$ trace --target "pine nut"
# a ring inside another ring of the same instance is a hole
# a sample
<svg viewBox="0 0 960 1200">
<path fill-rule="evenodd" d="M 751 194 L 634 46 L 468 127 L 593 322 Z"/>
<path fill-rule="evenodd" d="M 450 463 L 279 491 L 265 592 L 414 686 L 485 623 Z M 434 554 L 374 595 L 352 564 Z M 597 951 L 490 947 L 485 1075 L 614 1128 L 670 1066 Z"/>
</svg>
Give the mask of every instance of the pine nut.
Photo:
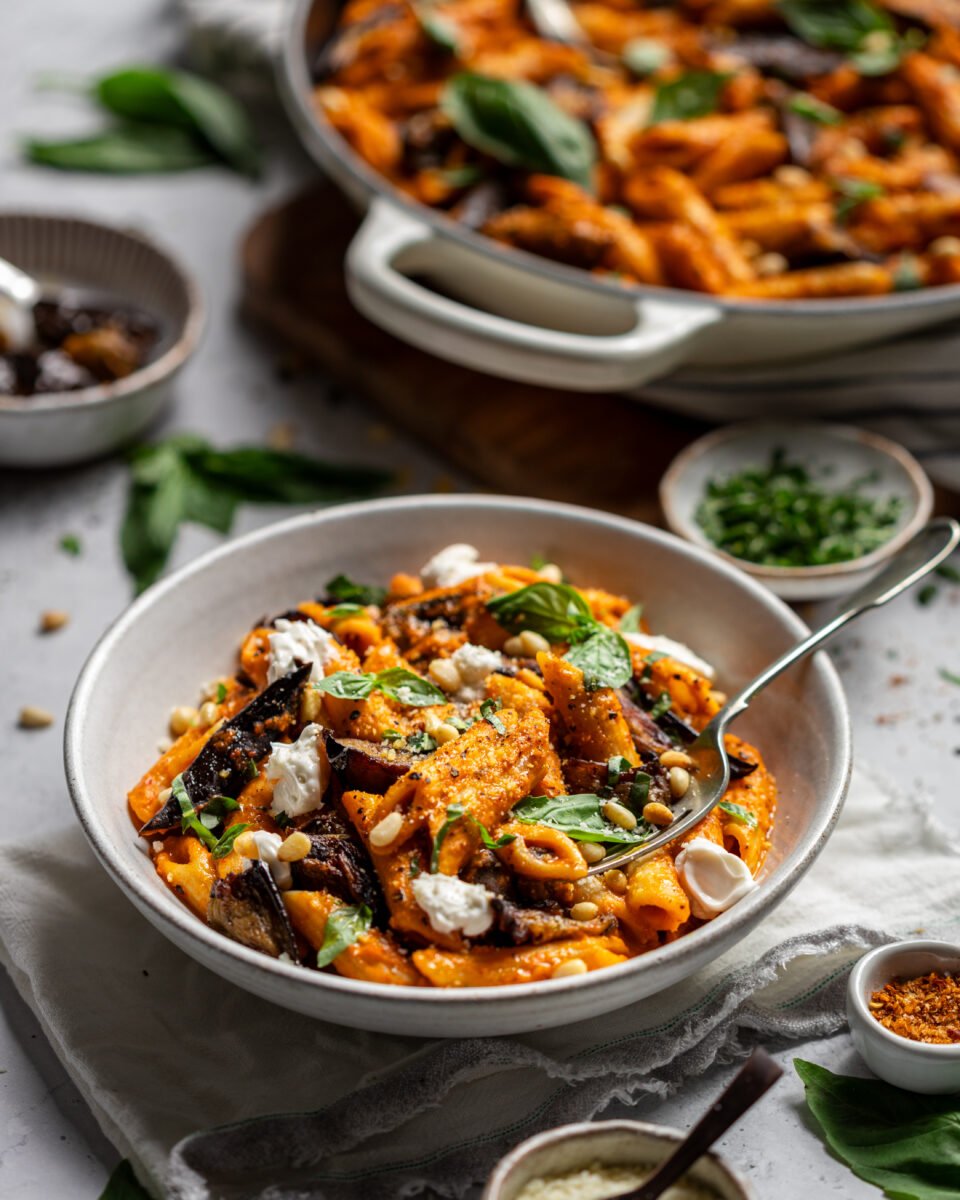
<svg viewBox="0 0 960 1200">
<path fill-rule="evenodd" d="M 168 787 L 161 790 L 157 797 L 160 804 L 164 805 L 171 799 L 173 792 L 172 787 Z"/>
<path fill-rule="evenodd" d="M 46 710 L 36 706 L 29 705 L 21 708 L 19 715 L 19 724 L 21 728 L 27 728 L 36 729 L 48 727 L 54 722 L 54 716 Z"/>
<path fill-rule="evenodd" d="M 542 580 L 553 583 L 562 583 L 563 579 L 562 569 L 556 563 L 547 563 L 542 566 L 539 571 L 539 575 Z"/>
<path fill-rule="evenodd" d="M 625 873 L 621 870 L 615 868 L 605 872 L 602 877 L 605 885 L 613 894 L 622 895 L 626 893 L 628 880 Z"/>
<path fill-rule="evenodd" d="M 251 831 L 245 831 L 236 838 L 234 845 L 234 850 L 244 858 L 253 859 L 259 859 L 259 848 L 256 839 Z"/>
<path fill-rule="evenodd" d="M 603 860 L 606 856 L 606 851 L 604 847 L 597 843 L 581 843 L 579 847 L 583 857 L 589 864 L 594 864 Z"/>
<path fill-rule="evenodd" d="M 935 255 L 956 255 L 960 254 L 960 238 L 953 236 L 943 236 L 935 239 L 929 246 L 929 252 Z"/>
<path fill-rule="evenodd" d="M 219 719 L 219 709 L 216 703 L 212 701 L 207 701 L 201 707 L 198 714 L 198 727 L 206 729 L 213 725 Z"/>
<path fill-rule="evenodd" d="M 669 772 L 668 777 L 671 794 L 678 799 L 683 797 L 689 788 L 691 780 L 689 772 L 684 767 L 672 767 Z"/>
<path fill-rule="evenodd" d="M 179 737 L 196 723 L 198 716 L 197 709 L 191 706 L 178 706 L 172 709 L 169 720 L 169 730 L 172 736 Z"/>
<path fill-rule="evenodd" d="M 616 800 L 607 800 L 602 807 L 603 817 L 625 830 L 632 830 L 636 828 L 638 823 L 635 815 L 627 808 Z"/>
<path fill-rule="evenodd" d="M 653 801 L 645 805 L 643 811 L 643 819 L 650 824 L 660 827 L 665 827 L 671 824 L 674 818 L 672 811 L 668 806 L 659 802 Z"/>
<path fill-rule="evenodd" d="M 728 694 L 722 690 L 712 689 L 709 694 L 710 699 L 720 707 L 726 704 L 728 699 Z"/>
<path fill-rule="evenodd" d="M 777 252 L 769 252 L 761 255 L 753 261 L 753 267 L 759 277 L 768 277 L 781 274 L 788 270 L 789 264 L 785 256 Z"/>
<path fill-rule="evenodd" d="M 371 831 L 369 835 L 370 845 L 376 848 L 384 848 L 392 844 L 400 832 L 403 826 L 403 816 L 398 812 L 394 811 L 385 816 Z"/>
<path fill-rule="evenodd" d="M 792 188 L 804 186 L 812 180 L 812 175 L 804 168 L 794 165 L 784 165 L 774 170 L 774 179 L 786 187 Z"/>
<path fill-rule="evenodd" d="M 323 701 L 323 694 L 310 685 L 304 687 L 301 694 L 300 711 L 300 717 L 303 724 L 316 723 L 322 715 Z"/>
<path fill-rule="evenodd" d="M 577 921 L 588 921 L 594 919 L 598 914 L 599 910 L 597 904 L 589 901 L 584 901 L 574 904 L 570 910 L 570 917 Z"/>
<path fill-rule="evenodd" d="M 455 740 L 459 737 L 460 731 L 453 725 L 449 723 L 443 722 L 437 726 L 432 735 L 439 744 L 443 745 Z"/>
<path fill-rule="evenodd" d="M 684 752 L 672 749 L 663 752 L 659 758 L 660 763 L 664 768 L 678 767 L 691 768 L 694 764 L 692 758 Z"/>
<path fill-rule="evenodd" d="M 428 708 L 424 715 L 424 724 L 425 732 L 433 736 L 441 725 L 445 723 L 442 717 Z"/>
<path fill-rule="evenodd" d="M 445 692 L 452 693 L 458 691 L 462 686 L 462 680 L 456 665 L 449 659 L 438 658 L 431 661 L 428 672 L 430 676 Z"/>
<path fill-rule="evenodd" d="M 550 643 L 544 636 L 537 632 L 532 630 L 523 630 L 519 636 L 523 649 L 527 656 L 531 657 L 535 657 L 537 653 L 550 651 Z"/>
<path fill-rule="evenodd" d="M 47 633 L 57 631 L 67 624 L 69 620 L 69 614 L 61 610 L 46 610 L 41 615 L 39 628 L 42 633 Z"/>
<path fill-rule="evenodd" d="M 587 964 L 581 958 L 573 958 L 567 960 L 556 967 L 552 974 L 552 978 L 562 978 L 582 975 L 588 972 Z"/>
<path fill-rule="evenodd" d="M 525 652 L 524 643 L 519 635 L 509 638 L 504 644 L 503 651 L 509 655 L 515 657 L 523 656 Z"/>
<path fill-rule="evenodd" d="M 286 838 L 277 850 L 277 857 L 279 861 L 288 862 L 297 862 L 307 857 L 313 847 L 310 837 L 302 831 L 294 831 Z"/>
</svg>

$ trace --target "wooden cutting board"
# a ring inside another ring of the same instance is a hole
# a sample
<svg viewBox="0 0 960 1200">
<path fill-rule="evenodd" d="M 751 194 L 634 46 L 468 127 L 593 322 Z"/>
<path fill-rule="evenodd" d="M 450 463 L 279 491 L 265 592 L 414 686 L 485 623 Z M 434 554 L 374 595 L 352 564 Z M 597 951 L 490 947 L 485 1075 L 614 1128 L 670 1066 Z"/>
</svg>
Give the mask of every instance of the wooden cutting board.
<svg viewBox="0 0 960 1200">
<path fill-rule="evenodd" d="M 337 381 L 369 398 L 389 420 L 427 444 L 486 489 L 558 499 L 620 512 L 648 521 L 662 521 L 655 490 L 665 468 L 678 451 L 707 427 L 699 421 L 650 408 L 616 395 L 574 393 L 496 379 L 443 361 L 409 346 L 371 324 L 354 309 L 345 293 L 343 257 L 360 218 L 336 190 L 322 181 L 260 217 L 246 235 L 241 250 L 244 313 L 319 364 Z"/>
</svg>

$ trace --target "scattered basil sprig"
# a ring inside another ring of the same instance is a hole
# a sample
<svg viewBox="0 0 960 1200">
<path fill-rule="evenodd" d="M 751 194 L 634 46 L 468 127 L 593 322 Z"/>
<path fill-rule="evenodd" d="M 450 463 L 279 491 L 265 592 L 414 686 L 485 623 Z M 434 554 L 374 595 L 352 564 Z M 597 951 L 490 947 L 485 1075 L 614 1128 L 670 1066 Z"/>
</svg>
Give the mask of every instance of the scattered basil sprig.
<svg viewBox="0 0 960 1200">
<path fill-rule="evenodd" d="M 874 181 L 854 178 L 835 178 L 832 183 L 838 198 L 834 206 L 835 216 L 838 223 L 845 224 L 854 215 L 861 205 L 886 193 L 884 186 Z"/>
<path fill-rule="evenodd" d="M 78 557 L 82 555 L 83 549 L 82 543 L 80 537 L 75 534 L 68 533 L 63 535 L 59 540 L 58 545 L 61 551 L 73 557 Z"/>
<path fill-rule="evenodd" d="M 236 838 L 249 827 L 249 823 L 236 823 L 227 829 L 218 838 L 214 832 L 228 812 L 240 807 L 237 801 L 229 797 L 216 797 L 207 804 L 201 814 L 197 813 L 187 790 L 181 773 L 173 779 L 171 786 L 173 795 L 181 810 L 181 832 L 192 833 L 199 838 L 217 859 L 225 857 L 232 851 Z"/>
<path fill-rule="evenodd" d="M 906 52 L 924 43 L 925 37 L 919 29 L 911 28 L 900 34 L 888 12 L 866 0 L 778 0 L 778 8 L 787 24 L 795 34 L 810 45 L 842 51 L 862 75 L 874 76 L 887 74 L 895 69 Z"/>
<path fill-rule="evenodd" d="M 630 607 L 622 616 L 619 623 L 619 628 L 622 633 L 637 633 L 641 632 L 641 621 L 644 607 L 641 602 Z"/>
<path fill-rule="evenodd" d="M 220 161 L 242 173 L 255 176 L 260 170 L 260 151 L 243 107 L 220 87 L 190 72 L 149 66 L 126 68 L 99 78 L 90 89 L 91 97 L 121 122 L 93 137 L 55 141 L 32 139 L 25 144 L 26 154 L 34 161 L 64 169 L 122 173 L 184 170 Z"/>
<path fill-rule="evenodd" d="M 533 796 L 526 798 L 514 807 L 512 814 L 515 819 L 524 823 L 546 825 L 564 832 L 571 838 L 578 841 L 634 845 L 649 839 L 656 830 L 642 820 L 634 830 L 626 830 L 606 820 L 601 810 L 605 798 L 592 793 L 555 796 Z"/>
<path fill-rule="evenodd" d="M 718 803 L 718 808 L 724 812 L 729 816 L 737 823 L 744 825 L 750 828 L 756 828 L 758 823 L 756 815 L 744 806 L 734 802 L 725 800 Z"/>
<path fill-rule="evenodd" d="M 495 840 L 484 824 L 466 810 L 462 804 L 455 803 L 447 807 L 445 819 L 435 837 L 431 855 L 430 866 L 431 873 L 437 873 L 441 846 L 454 825 L 461 820 L 466 819 L 477 828 L 482 842 L 485 847 L 492 850 L 499 849 L 513 842 L 517 835 L 505 834 Z"/>
<path fill-rule="evenodd" d="M 430 681 L 403 667 L 393 667 L 376 673 L 338 671 L 311 685 L 315 691 L 328 694 L 341 699 L 364 700 L 376 690 L 405 706 L 420 707 L 446 703 L 446 694 Z"/>
<path fill-rule="evenodd" d="M 951 671 L 945 668 L 940 668 L 938 672 L 940 678 L 947 682 L 956 686 L 960 686 L 960 674 Z"/>
<path fill-rule="evenodd" d="M 648 124 L 653 125 L 670 120 L 688 120 L 708 115 L 717 109 L 721 93 L 730 76 L 726 73 L 703 70 L 691 70 L 659 85 L 656 90 Z"/>
<path fill-rule="evenodd" d="M 429 3 L 419 3 L 414 5 L 414 13 L 421 30 L 431 43 L 447 54 L 455 57 L 459 55 L 461 38 L 459 28 L 455 22 L 436 12 Z"/>
<path fill-rule="evenodd" d="M 795 92 L 787 102 L 787 107 L 796 114 L 807 119 L 823 125 L 831 126 L 839 124 L 844 120 L 844 114 L 829 104 L 808 93 L 802 92 Z"/>
<path fill-rule="evenodd" d="M 448 80 L 441 95 L 440 106 L 460 136 L 467 144 L 509 166 L 569 179 L 591 191 L 593 169 L 596 159 L 596 145 L 588 126 L 559 107 L 545 91 L 529 83 L 497 78 L 472 72 L 462 72 Z"/>
<path fill-rule="evenodd" d="M 565 641 L 572 644 L 565 658 L 583 671 L 585 684 L 588 689 L 623 686 L 633 675 L 629 648 L 621 635 L 595 619 L 585 599 L 573 588 L 566 584 L 538 582 L 494 598 L 487 601 L 487 608 L 501 626 L 515 634 L 527 629 L 537 632 L 552 642 Z"/>
<path fill-rule="evenodd" d="M 344 950 L 355 943 L 372 927 L 372 911 L 367 905 L 344 905 L 333 910 L 327 920 L 323 942 L 317 956 L 317 968 L 327 967 Z"/>
<path fill-rule="evenodd" d="M 139 593 L 156 580 L 164 569 L 182 522 L 197 522 L 224 534 L 230 531 L 237 506 L 242 502 L 295 504 L 360 498 L 378 490 L 391 478 L 386 472 L 366 467 L 332 464 L 297 454 L 251 446 L 219 451 L 197 436 L 181 434 L 167 440 L 134 448 L 130 455 L 131 487 L 121 533 L 123 559 Z"/>
<path fill-rule="evenodd" d="M 899 1200 L 945 1200 L 956 1193 L 956 1182 L 960 1177 L 960 1103 L 955 1095 L 927 1095 L 904 1091 L 878 1080 L 837 1075 L 821 1066 L 796 1058 L 793 1064 L 804 1086 L 807 1105 L 822 1128 L 829 1146 L 858 1176 Z"/>
<path fill-rule="evenodd" d="M 357 583 L 344 574 L 339 574 L 325 584 L 325 594 L 328 600 L 336 601 L 339 605 L 352 604 L 357 606 L 382 604 L 387 594 L 385 588 Z"/>
</svg>

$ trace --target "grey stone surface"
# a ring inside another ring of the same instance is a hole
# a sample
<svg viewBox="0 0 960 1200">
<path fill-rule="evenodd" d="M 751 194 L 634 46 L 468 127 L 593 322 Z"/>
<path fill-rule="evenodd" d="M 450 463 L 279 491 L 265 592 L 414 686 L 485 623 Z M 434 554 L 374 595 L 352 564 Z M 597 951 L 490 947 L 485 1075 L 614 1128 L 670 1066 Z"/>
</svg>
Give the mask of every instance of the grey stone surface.
<svg viewBox="0 0 960 1200">
<path fill-rule="evenodd" d="M 224 441 L 262 440 L 278 421 L 295 425 L 298 446 L 335 458 L 404 464 L 408 490 L 432 490 L 447 483 L 444 465 L 402 438 L 392 437 L 358 398 L 337 395 L 312 373 L 285 384 L 278 379 L 276 349 L 264 344 L 238 321 L 235 245 L 244 227 L 263 205 L 280 196 L 310 169 L 282 128 L 267 128 L 272 158 L 266 180 L 254 186 L 218 169 L 170 178 L 126 179 L 57 175 L 18 161 L 15 139 L 26 132 L 62 133 L 97 123 L 79 100 L 34 91 L 35 75 L 48 71 L 86 74 L 128 62 L 163 59 L 175 51 L 180 31 L 166 0 L 100 0 L 79 10 L 72 0 L 17 0 L 4 6 L 5 69 L 0 74 L 0 163 L 3 207 L 81 213 L 141 227 L 178 251 L 197 274 L 209 305 L 209 324 L 204 344 L 181 378 L 170 428 L 189 428 Z M 130 599 L 116 547 L 125 487 L 124 468 L 114 460 L 72 470 L 0 474 L 0 725 L 5 767 L 1 796 L 4 837 L 52 837 L 72 818 L 60 766 L 62 721 L 72 683 L 96 638 Z M 919 608 L 912 598 L 867 619 L 836 651 L 852 703 L 858 758 L 897 787 L 929 791 L 944 822 L 960 828 L 956 783 L 960 744 L 960 690 L 937 677 L 939 665 L 960 671 L 960 588 L 944 588 L 934 605 Z M 5 977 L 0 980 L 0 1192 L 10 1200 L 84 1200 L 97 1194 L 115 1157 L 34 1022 Z M 800 1085 L 789 1071 L 785 1080 L 722 1145 L 755 1184 L 758 1198 L 775 1194 L 782 1200 L 876 1195 L 828 1154 L 802 1111 Z M 734 1070 L 720 1066 L 675 1098 L 631 1110 L 640 1116 L 686 1128 Z M 822 1042 L 776 1051 L 785 1063 L 797 1053 L 838 1070 L 862 1070 L 845 1035 Z M 27 702 L 49 708 L 57 717 L 53 728 L 32 733 L 15 728 L 17 711 Z M 217 540 L 205 531 L 188 529 L 175 550 L 174 565 L 187 561 Z M 69 609 L 70 625 L 43 639 L 35 631 L 41 609 Z M 276 512 L 246 508 L 238 520 L 238 531 L 272 520 Z M 82 557 L 67 557 L 56 545 L 67 531 L 82 537 Z"/>
</svg>

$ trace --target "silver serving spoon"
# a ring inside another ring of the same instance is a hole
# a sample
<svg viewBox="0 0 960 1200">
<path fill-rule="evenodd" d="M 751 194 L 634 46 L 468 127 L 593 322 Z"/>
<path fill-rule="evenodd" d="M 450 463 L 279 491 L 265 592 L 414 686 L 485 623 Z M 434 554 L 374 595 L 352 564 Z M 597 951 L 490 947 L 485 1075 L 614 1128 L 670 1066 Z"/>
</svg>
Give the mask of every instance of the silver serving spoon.
<svg viewBox="0 0 960 1200">
<path fill-rule="evenodd" d="M 850 597 L 840 613 L 779 657 L 727 703 L 685 751 L 693 761 L 690 786 L 674 821 L 651 838 L 635 847 L 611 854 L 589 868 L 588 875 L 593 875 L 646 857 L 683 834 L 702 821 L 724 796 L 730 780 L 730 767 L 724 740 L 730 724 L 745 711 L 755 696 L 793 664 L 806 657 L 867 611 L 884 605 L 921 579 L 945 560 L 960 542 L 960 524 L 951 518 L 940 518 L 929 523 L 869 582 Z"/>
<path fill-rule="evenodd" d="M 0 327 L 3 331 L 8 348 L 17 351 L 28 348 L 35 339 L 35 327 L 33 315 L 33 307 L 41 298 L 42 288 L 34 278 L 5 259 L 0 258 Z"/>
</svg>

